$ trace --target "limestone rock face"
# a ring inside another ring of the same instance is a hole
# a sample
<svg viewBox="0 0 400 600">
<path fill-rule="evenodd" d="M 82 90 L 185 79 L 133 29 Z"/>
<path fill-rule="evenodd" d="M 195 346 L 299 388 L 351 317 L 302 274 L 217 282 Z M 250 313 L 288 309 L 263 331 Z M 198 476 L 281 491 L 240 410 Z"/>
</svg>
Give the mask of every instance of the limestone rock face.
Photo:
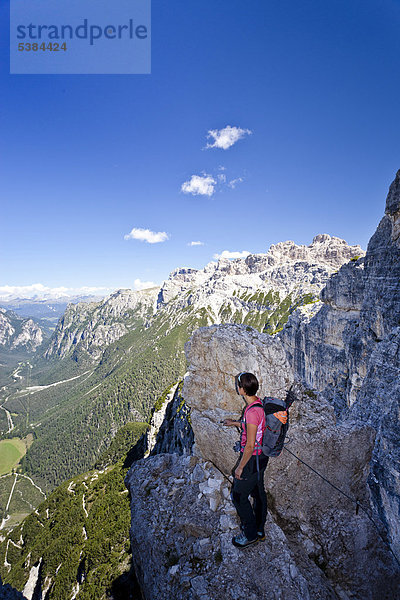
<svg viewBox="0 0 400 600">
<path fill-rule="evenodd" d="M 292 600 L 333 600 L 337 597 L 324 574 L 307 555 L 305 551 L 292 545 L 278 525 L 269 517 L 267 521 L 266 541 L 242 551 L 235 548 L 230 541 L 238 532 L 238 523 L 230 498 L 229 483 L 211 463 L 194 457 L 161 454 L 137 462 L 128 473 L 126 482 L 132 497 L 132 511 L 131 542 L 134 565 L 145 600 L 155 599 L 164 600 L 239 600 L 246 598 L 253 600 L 264 598 Z"/>
<path fill-rule="evenodd" d="M 158 307 L 165 305 L 173 299 L 178 300 L 182 309 L 187 304 L 201 307 L 208 307 L 213 315 L 213 323 L 221 322 L 218 318 L 221 309 L 228 301 L 232 314 L 237 310 L 249 310 L 240 299 L 243 292 L 256 292 L 274 290 L 283 297 L 294 293 L 298 295 L 312 293 L 317 295 L 332 273 L 354 257 L 365 255 L 360 246 L 350 246 L 343 240 L 323 233 L 314 237 L 313 242 L 308 246 L 300 246 L 291 241 L 284 242 L 271 246 L 267 254 L 250 254 L 244 259 L 221 259 L 217 262 L 211 262 L 202 270 L 183 268 L 174 270 L 163 284 L 158 295 Z M 236 298 L 232 298 L 235 292 Z"/>
<path fill-rule="evenodd" d="M 396 327 L 372 351 L 368 365 L 367 372 L 350 415 L 362 422 L 370 423 L 376 432 L 376 440 L 370 465 L 369 484 L 375 508 L 386 526 L 393 549 L 400 556 L 400 427 L 399 416 L 400 394 L 400 327 Z"/>
<path fill-rule="evenodd" d="M 329 266 L 337 269 L 357 255 L 365 255 L 360 246 L 350 246 L 342 239 L 326 234 L 319 234 L 313 238 L 312 242 L 309 246 L 301 245 L 297 245 L 292 241 L 281 242 L 270 247 L 268 255 L 274 259 L 279 263 L 288 258 L 294 261 L 306 261 L 310 263 L 316 262 L 325 264 Z"/>
<path fill-rule="evenodd" d="M 42 331 L 38 325 L 30 318 L 22 323 L 22 330 L 20 334 L 13 339 L 12 345 L 12 349 L 16 348 L 19 346 L 24 346 L 34 351 L 42 344 L 44 336 Z"/>
<path fill-rule="evenodd" d="M 400 255 L 399 232 L 400 206 L 400 170 L 389 190 L 385 214 L 369 243 L 365 257 L 345 265 L 329 281 L 320 296 L 325 305 L 311 318 L 298 311 L 292 315 L 280 336 L 293 372 L 334 406 L 341 419 L 354 419 L 371 425 L 377 433 L 371 466 L 370 486 L 375 506 L 387 528 L 394 549 L 400 554 L 400 530 L 399 526 L 400 502 L 399 477 L 400 451 L 399 394 L 400 366 L 399 337 L 400 313 Z"/>
<path fill-rule="evenodd" d="M 0 344 L 4 346 L 9 343 L 12 337 L 15 333 L 15 330 L 10 321 L 6 316 L 6 312 L 4 309 L 0 309 Z"/>
<path fill-rule="evenodd" d="M 179 454 L 190 454 L 193 446 L 194 436 L 190 421 L 190 410 L 187 406 L 181 393 L 182 387 L 182 382 L 173 386 L 160 407 L 155 410 L 150 421 L 150 427 L 147 436 L 147 455 L 154 455 L 162 453 Z"/>
<path fill-rule="evenodd" d="M 40 326 L 31 319 L 24 319 L 20 317 L 13 312 L 0 308 L 0 345 L 11 350 L 24 348 L 26 350 L 34 352 L 40 347 L 44 339 L 44 335 Z"/>
<path fill-rule="evenodd" d="M 45 357 L 50 358 L 54 356 L 64 357 L 75 349 L 83 349 L 94 359 L 99 359 L 106 347 L 136 327 L 138 319 L 143 319 L 153 311 L 153 307 L 157 294 L 157 290 L 150 289 L 141 291 L 119 290 L 100 302 L 92 302 L 73 304 L 69 304 L 65 313 L 58 323 L 56 330 L 46 351 Z"/>
<path fill-rule="evenodd" d="M 241 325 L 215 326 L 198 329 L 184 348 L 190 365 L 188 375 L 184 380 L 183 395 L 191 408 L 191 419 L 195 437 L 196 452 L 210 460 L 227 475 L 231 472 L 236 457 L 232 448 L 238 437 L 236 429 L 224 427 L 221 423 L 225 418 L 238 418 L 243 407 L 243 403 L 234 388 L 234 376 L 241 371 L 257 372 L 262 389 L 267 390 L 270 395 L 281 397 L 289 387 L 294 378 L 283 347 L 279 339 L 258 332 L 252 328 Z"/>
</svg>

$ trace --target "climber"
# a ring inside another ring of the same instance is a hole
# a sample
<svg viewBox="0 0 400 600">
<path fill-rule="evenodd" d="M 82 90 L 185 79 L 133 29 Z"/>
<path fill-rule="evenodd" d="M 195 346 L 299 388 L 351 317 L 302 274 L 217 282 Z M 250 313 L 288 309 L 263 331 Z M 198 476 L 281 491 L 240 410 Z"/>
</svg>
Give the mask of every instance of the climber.
<svg viewBox="0 0 400 600">
<path fill-rule="evenodd" d="M 256 449 L 256 440 L 259 447 L 262 440 L 265 427 L 265 416 L 262 402 L 259 397 L 255 395 L 259 387 L 258 380 L 253 373 L 243 372 L 235 377 L 235 386 L 237 394 L 243 397 L 246 404 L 240 421 L 225 419 L 222 423 L 227 426 L 235 426 L 241 431 L 240 450 L 240 459 L 233 471 L 234 479 L 231 497 L 241 522 L 242 533 L 232 539 L 232 543 L 239 548 L 244 548 L 254 543 L 265 539 L 264 530 L 267 512 L 267 498 L 264 486 L 264 473 L 268 463 L 269 457 L 264 455 L 260 447 Z M 252 506 L 249 499 L 250 494 L 254 501 Z"/>
</svg>

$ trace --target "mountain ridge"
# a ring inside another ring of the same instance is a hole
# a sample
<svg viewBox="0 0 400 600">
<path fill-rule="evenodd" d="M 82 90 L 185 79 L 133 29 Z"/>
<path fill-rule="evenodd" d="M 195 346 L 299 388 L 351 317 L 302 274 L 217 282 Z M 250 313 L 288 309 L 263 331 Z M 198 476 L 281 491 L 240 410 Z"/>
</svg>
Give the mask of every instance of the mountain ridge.
<svg viewBox="0 0 400 600">
<path fill-rule="evenodd" d="M 271 306 L 279 304 L 276 294 L 287 297 L 291 294 L 297 296 L 312 294 L 317 295 L 329 276 L 347 261 L 365 254 L 359 245 L 350 246 L 342 239 L 326 234 L 318 234 L 309 246 L 299 246 L 291 241 L 273 245 L 266 254 L 251 254 L 244 258 L 230 260 L 224 259 L 209 262 L 203 269 L 197 269 L 182 267 L 175 269 L 159 288 L 150 288 L 142 291 L 118 290 L 98 303 L 92 303 L 69 305 L 64 315 L 59 322 L 45 355 L 47 359 L 56 356 L 63 357 L 80 346 L 95 358 L 100 356 L 103 348 L 121 337 L 137 326 L 137 320 L 142 320 L 147 328 L 155 316 L 166 310 L 176 323 L 182 322 L 179 312 L 185 309 L 203 311 L 209 323 L 229 321 L 229 314 L 232 321 L 250 320 L 253 311 L 267 313 Z M 275 294 L 275 303 L 272 297 L 265 298 L 269 291 Z"/>
</svg>

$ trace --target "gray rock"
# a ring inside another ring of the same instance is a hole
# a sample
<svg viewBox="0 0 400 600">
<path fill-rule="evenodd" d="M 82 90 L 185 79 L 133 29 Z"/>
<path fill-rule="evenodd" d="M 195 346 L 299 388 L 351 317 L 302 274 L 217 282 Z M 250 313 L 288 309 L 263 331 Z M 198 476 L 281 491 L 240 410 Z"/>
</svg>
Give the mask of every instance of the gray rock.
<svg viewBox="0 0 400 600">
<path fill-rule="evenodd" d="M 400 402 L 400 364 L 399 341 L 400 307 L 400 170 L 389 190 L 385 214 L 369 243 L 365 257 L 342 267 L 337 275 L 331 278 L 321 295 L 324 305 L 312 319 L 304 318 L 299 310 L 292 316 L 280 337 L 287 352 L 289 362 L 296 375 L 328 401 L 334 405 L 339 418 L 348 419 L 370 424 L 376 432 L 369 484 L 375 508 L 386 527 L 394 551 L 400 556 L 400 490 L 399 486 L 400 440 L 399 408 Z"/>
<path fill-rule="evenodd" d="M 201 461 L 192 457 L 191 464 L 184 463 L 184 458 L 177 455 L 160 455 L 138 461 L 129 471 L 126 482 L 132 496 L 131 508 L 132 520 L 130 533 L 134 564 L 145 599 L 186 600 L 191 597 L 218 600 L 252 598 L 256 600 L 264 597 L 289 600 L 301 600 L 305 598 L 334 600 L 336 596 L 330 584 L 322 572 L 301 549 L 294 553 L 283 531 L 269 518 L 267 524 L 267 540 L 242 552 L 231 544 L 232 535 L 240 531 L 236 521 L 236 532 L 231 530 L 221 534 L 220 522 L 226 515 L 222 504 L 212 513 L 205 498 L 198 499 L 199 488 L 197 484 L 189 484 L 172 498 L 168 495 L 174 480 L 173 472 L 186 470 L 189 478 L 196 468 L 201 468 Z M 142 481 L 157 483 L 159 490 L 156 494 L 143 490 Z M 221 479 L 221 475 L 215 467 L 208 466 L 211 479 Z M 160 478 L 160 467 L 163 462 L 165 467 Z M 166 527 L 167 532 L 163 534 L 161 524 Z M 228 486 L 227 481 L 223 478 L 223 485 Z"/>
<path fill-rule="evenodd" d="M 194 440 L 193 432 L 190 421 L 190 410 L 185 402 L 181 392 L 182 384 L 180 383 L 172 387 L 170 394 L 168 394 L 161 408 L 153 413 L 150 423 L 150 430 L 148 436 L 148 440 L 147 453 L 153 455 L 165 453 L 191 454 Z"/>
</svg>

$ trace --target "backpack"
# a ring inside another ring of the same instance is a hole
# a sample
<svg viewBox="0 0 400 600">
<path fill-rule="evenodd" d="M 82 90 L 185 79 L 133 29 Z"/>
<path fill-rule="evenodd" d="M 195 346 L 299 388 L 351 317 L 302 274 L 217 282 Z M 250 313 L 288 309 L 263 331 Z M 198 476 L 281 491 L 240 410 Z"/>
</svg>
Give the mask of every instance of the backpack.
<svg viewBox="0 0 400 600">
<path fill-rule="evenodd" d="M 270 397 L 266 397 L 259 403 L 252 406 L 262 406 L 264 410 L 266 425 L 263 435 L 262 441 L 262 445 L 256 441 L 256 448 L 261 448 L 264 455 L 271 457 L 279 456 L 284 446 L 285 439 L 289 426 L 289 408 L 296 398 L 293 392 L 289 389 L 285 400 Z"/>
</svg>

